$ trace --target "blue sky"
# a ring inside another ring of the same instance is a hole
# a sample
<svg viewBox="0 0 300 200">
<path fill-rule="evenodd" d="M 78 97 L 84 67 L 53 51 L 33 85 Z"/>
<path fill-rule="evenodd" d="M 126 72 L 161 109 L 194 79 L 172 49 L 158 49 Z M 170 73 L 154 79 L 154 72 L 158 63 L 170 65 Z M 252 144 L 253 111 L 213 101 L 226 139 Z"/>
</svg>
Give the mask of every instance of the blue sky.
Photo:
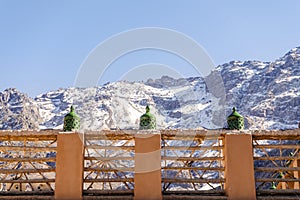
<svg viewBox="0 0 300 200">
<path fill-rule="evenodd" d="M 70 87 L 74 85 L 74 81 L 82 63 L 96 46 L 111 36 L 130 29 L 146 27 L 158 27 L 171 29 L 183 33 L 197 41 L 206 51 L 216 65 L 235 60 L 251 60 L 272 61 L 282 56 L 293 47 L 300 46 L 300 28 L 299 24 L 300 18 L 300 1 L 296 0 L 251 0 L 247 1 L 233 0 L 220 1 L 216 0 L 175 1 L 171 0 L 164 1 L 160 0 L 145 1 L 137 0 L 118 1 L 110 0 L 105 1 L 97 0 L 76 1 L 56 0 L 0 0 L 0 75 L 0 91 L 10 87 L 15 87 L 33 97 L 41 93 L 60 88 Z M 191 66 L 176 56 L 168 53 L 155 50 L 147 50 L 143 52 L 136 52 L 124 56 L 114 63 L 100 84 L 109 81 L 116 81 L 133 67 L 147 63 L 159 63 L 173 67 L 184 76 L 193 76 L 197 75 Z"/>
</svg>

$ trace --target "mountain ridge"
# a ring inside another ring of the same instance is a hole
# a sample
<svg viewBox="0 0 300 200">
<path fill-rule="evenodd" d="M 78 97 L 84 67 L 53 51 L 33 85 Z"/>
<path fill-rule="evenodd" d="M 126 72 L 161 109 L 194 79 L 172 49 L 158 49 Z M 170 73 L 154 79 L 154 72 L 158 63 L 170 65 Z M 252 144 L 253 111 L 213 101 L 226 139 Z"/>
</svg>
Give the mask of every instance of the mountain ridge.
<svg viewBox="0 0 300 200">
<path fill-rule="evenodd" d="M 226 118 L 231 112 L 232 107 L 237 107 L 239 113 L 244 115 L 247 129 L 286 129 L 297 128 L 300 120 L 300 47 L 292 49 L 283 56 L 272 62 L 250 61 L 233 61 L 217 66 L 212 73 L 219 74 L 221 79 L 212 78 L 212 83 L 205 77 L 195 77 L 175 79 L 164 75 L 159 79 L 150 79 L 144 82 L 119 81 L 89 88 L 70 88 L 54 90 L 37 96 L 33 99 L 15 89 L 7 89 L 0 93 L 1 106 L 0 113 L 0 129 L 26 129 L 49 128 L 62 128 L 63 116 L 68 113 L 70 105 L 75 105 L 76 110 L 82 121 L 82 129 L 108 129 L 112 128 L 129 129 L 137 129 L 140 115 L 144 114 L 144 109 L 147 104 L 151 105 L 152 113 L 156 115 L 159 129 L 180 128 L 184 129 L 191 128 L 221 128 L 226 126 Z M 211 91 L 209 84 L 213 85 L 215 92 Z"/>
</svg>

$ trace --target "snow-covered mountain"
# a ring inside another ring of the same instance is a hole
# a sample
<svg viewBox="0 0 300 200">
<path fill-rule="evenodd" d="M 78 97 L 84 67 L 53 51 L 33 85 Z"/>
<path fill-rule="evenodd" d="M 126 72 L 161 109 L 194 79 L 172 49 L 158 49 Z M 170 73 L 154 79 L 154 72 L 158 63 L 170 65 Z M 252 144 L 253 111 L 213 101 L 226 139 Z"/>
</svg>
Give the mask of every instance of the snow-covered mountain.
<svg viewBox="0 0 300 200">
<path fill-rule="evenodd" d="M 81 128 L 90 130 L 116 128 L 125 129 L 138 129 L 139 118 L 145 111 L 145 106 L 149 103 L 152 113 L 157 117 L 157 125 L 159 129 L 176 128 L 220 128 L 226 126 L 226 116 L 230 114 L 234 105 L 240 114 L 244 115 L 247 129 L 285 129 L 296 128 L 300 119 L 300 47 L 293 49 L 281 58 L 273 62 L 247 61 L 233 61 L 216 67 L 215 71 L 208 77 L 200 77 L 176 79 L 165 76 L 159 79 L 142 82 L 133 82 L 121 81 L 107 84 L 103 86 L 88 88 L 73 88 L 61 89 L 42 94 L 32 99 L 14 89 L 8 89 L 0 93 L 0 129 L 26 129 L 49 128 L 62 128 L 64 114 L 68 114 L 70 105 L 74 105 L 77 113 L 81 118 Z"/>
<path fill-rule="evenodd" d="M 226 99 L 227 105 L 235 105 L 245 117 L 246 116 L 251 124 L 255 124 L 256 128 L 269 129 L 281 129 L 296 128 L 298 123 L 300 120 L 300 47 L 294 48 L 278 60 L 269 63 L 256 61 L 238 62 L 231 62 L 218 67 L 217 69 L 221 72 L 224 82 L 226 90 Z"/>
<path fill-rule="evenodd" d="M 39 123 L 42 123 L 39 112 L 39 105 L 37 105 L 37 102 L 30 98 L 26 95 L 21 93 L 15 89 L 7 89 L 0 93 L 0 129 L 4 130 L 7 129 L 39 129 Z"/>
</svg>

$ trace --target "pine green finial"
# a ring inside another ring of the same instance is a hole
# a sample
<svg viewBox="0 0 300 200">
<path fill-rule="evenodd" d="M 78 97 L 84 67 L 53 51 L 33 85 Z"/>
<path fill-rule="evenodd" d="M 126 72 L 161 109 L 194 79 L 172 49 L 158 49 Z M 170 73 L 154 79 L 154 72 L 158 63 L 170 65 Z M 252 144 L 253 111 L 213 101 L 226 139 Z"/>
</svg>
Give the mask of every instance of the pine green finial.
<svg viewBox="0 0 300 200">
<path fill-rule="evenodd" d="M 73 106 L 73 104 L 70 108 L 70 112 L 66 115 L 65 114 L 64 120 L 64 124 L 63 131 L 69 131 L 78 130 L 80 127 L 80 118 L 77 114 L 76 116 L 75 110 Z"/>
<path fill-rule="evenodd" d="M 146 113 L 141 116 L 140 119 L 140 125 L 139 129 L 141 130 L 152 129 L 156 129 L 156 120 L 155 116 L 150 113 L 150 108 L 148 104 L 146 107 Z"/>
<path fill-rule="evenodd" d="M 75 110 L 73 106 L 74 105 L 71 105 L 70 110 L 70 112 L 74 112 Z"/>
<path fill-rule="evenodd" d="M 146 107 L 146 113 L 149 113 L 150 112 L 150 108 L 148 104 Z"/>
<path fill-rule="evenodd" d="M 244 119 L 242 115 L 241 115 L 237 112 L 235 107 L 233 107 L 231 115 L 230 114 L 227 118 L 228 128 L 231 130 L 239 130 L 244 129 Z"/>
</svg>

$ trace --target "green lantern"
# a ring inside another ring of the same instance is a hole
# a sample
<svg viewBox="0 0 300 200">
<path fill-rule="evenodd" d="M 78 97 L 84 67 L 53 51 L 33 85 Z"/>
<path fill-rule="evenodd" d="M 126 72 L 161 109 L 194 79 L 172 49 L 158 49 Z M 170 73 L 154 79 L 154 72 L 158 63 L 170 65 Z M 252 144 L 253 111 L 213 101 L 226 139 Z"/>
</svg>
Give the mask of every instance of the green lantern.
<svg viewBox="0 0 300 200">
<path fill-rule="evenodd" d="M 240 130 L 244 129 L 244 119 L 242 115 L 241 115 L 237 112 L 235 107 L 234 106 L 233 111 L 227 118 L 228 128 L 231 130 Z"/>
<path fill-rule="evenodd" d="M 64 120 L 64 124 L 63 131 L 69 131 L 78 130 L 80 127 L 80 117 L 77 115 L 76 114 L 73 106 L 71 106 L 70 111 L 71 112 L 66 115 L 65 114 Z"/>
<path fill-rule="evenodd" d="M 156 120 L 155 116 L 150 113 L 150 109 L 148 105 L 146 107 L 146 113 L 141 116 L 140 119 L 140 128 L 138 129 L 142 130 L 151 129 L 156 129 Z"/>
</svg>

